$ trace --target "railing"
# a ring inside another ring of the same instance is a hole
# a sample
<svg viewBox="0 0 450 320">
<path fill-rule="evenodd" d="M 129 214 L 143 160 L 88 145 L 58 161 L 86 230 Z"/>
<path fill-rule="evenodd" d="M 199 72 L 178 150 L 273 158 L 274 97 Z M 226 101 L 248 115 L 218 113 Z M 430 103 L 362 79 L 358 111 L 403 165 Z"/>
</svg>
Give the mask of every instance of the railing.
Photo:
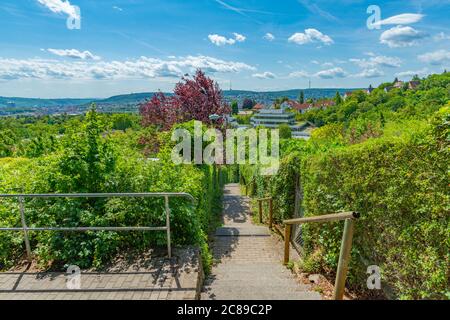
<svg viewBox="0 0 450 320">
<path fill-rule="evenodd" d="M 261 198 L 257 199 L 258 203 L 259 213 L 259 223 L 263 223 L 263 214 L 262 205 L 263 201 L 268 201 L 269 205 L 269 228 L 272 229 L 273 221 L 273 201 L 272 197 L 267 197 L 265 198 Z"/>
<path fill-rule="evenodd" d="M 343 212 L 341 213 L 337 213 L 318 216 L 308 217 L 286 220 L 284 221 L 285 227 L 285 241 L 284 264 L 289 263 L 290 240 L 292 229 L 292 225 L 297 224 L 301 224 L 313 222 L 327 222 L 345 220 L 343 235 L 341 245 L 337 273 L 335 282 L 334 295 L 333 294 L 335 300 L 342 300 L 343 298 L 347 273 L 351 250 L 353 236 L 354 222 L 355 219 L 359 218 L 359 212 Z"/>
<path fill-rule="evenodd" d="M 75 232 L 98 231 L 167 231 L 167 243 L 168 257 L 171 258 L 171 247 L 170 224 L 170 216 L 169 197 L 182 197 L 187 198 L 193 202 L 196 200 L 188 193 L 81 193 L 79 194 L 0 194 L 0 198 L 18 198 L 19 204 L 22 227 L 13 227 L 9 228 L 5 227 L 0 227 L 0 231 L 23 231 L 28 261 L 32 262 L 32 255 L 28 232 L 31 231 L 60 231 Z M 153 197 L 163 197 L 165 200 L 165 206 L 166 222 L 165 226 L 153 227 L 69 227 L 28 227 L 26 222 L 25 211 L 25 206 L 24 202 L 25 198 L 110 198 L 112 197 L 140 197 L 144 198 Z"/>
</svg>

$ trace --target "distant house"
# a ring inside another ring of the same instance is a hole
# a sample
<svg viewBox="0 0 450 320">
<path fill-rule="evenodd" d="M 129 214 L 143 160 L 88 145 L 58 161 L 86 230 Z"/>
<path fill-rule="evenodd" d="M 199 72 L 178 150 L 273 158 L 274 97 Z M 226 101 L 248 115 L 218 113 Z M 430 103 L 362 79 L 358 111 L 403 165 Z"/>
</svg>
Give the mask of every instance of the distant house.
<svg viewBox="0 0 450 320">
<path fill-rule="evenodd" d="M 384 88 L 384 91 L 387 92 L 391 91 L 393 89 L 400 89 L 404 88 L 405 84 L 405 82 L 397 80 L 398 81 L 394 82 L 392 86 L 388 86 Z M 407 84 L 407 88 L 411 90 L 413 90 L 417 88 L 420 84 L 420 81 L 409 81 Z"/>
<path fill-rule="evenodd" d="M 286 109 L 292 109 L 302 113 L 306 112 L 307 110 L 313 107 L 313 105 L 309 103 L 304 103 L 302 104 L 296 101 L 292 100 L 287 100 L 289 101 L 285 101 L 281 106 L 281 109 L 285 110 Z"/>
<path fill-rule="evenodd" d="M 309 103 L 300 103 L 292 100 L 285 102 L 289 104 L 290 108 L 294 109 L 302 114 L 312 109 L 317 108 L 327 108 L 335 105 L 335 101 L 330 99 L 326 100 L 324 100 L 314 103 L 315 104 Z"/>
<path fill-rule="evenodd" d="M 293 107 L 296 102 L 292 100 L 286 100 L 288 101 L 284 101 L 280 106 L 281 107 L 279 108 L 284 110 L 293 108 Z"/>
<path fill-rule="evenodd" d="M 251 109 L 254 111 L 260 111 L 262 109 L 266 109 L 266 107 L 262 104 L 258 103 Z"/>
<path fill-rule="evenodd" d="M 323 100 L 319 102 L 315 103 L 313 107 L 320 108 L 325 108 L 330 107 L 335 105 L 335 101 L 333 100 L 327 99 L 329 100 Z"/>
<path fill-rule="evenodd" d="M 420 81 L 411 81 L 408 83 L 408 87 L 411 91 L 412 90 L 418 89 L 416 88 L 420 85 Z"/>
<path fill-rule="evenodd" d="M 313 105 L 309 103 L 305 103 L 301 104 L 302 103 L 296 103 L 296 104 L 293 108 L 299 112 L 303 114 L 304 113 L 314 107 L 313 106 Z"/>
<path fill-rule="evenodd" d="M 249 110 L 247 110 L 243 111 L 245 110 L 240 110 L 238 113 L 238 115 L 243 116 L 252 115 L 253 113 L 253 111 Z"/>
<path fill-rule="evenodd" d="M 374 89 L 371 84 L 368 89 L 366 91 L 367 94 L 371 94 L 373 91 Z"/>
<path fill-rule="evenodd" d="M 345 99 L 346 99 L 352 95 L 354 93 L 350 91 L 347 92 L 346 91 L 343 97 Z"/>
<path fill-rule="evenodd" d="M 404 84 L 404 82 L 400 80 L 399 80 L 395 82 L 394 81 L 393 88 L 399 88 L 399 89 L 403 88 Z"/>
</svg>

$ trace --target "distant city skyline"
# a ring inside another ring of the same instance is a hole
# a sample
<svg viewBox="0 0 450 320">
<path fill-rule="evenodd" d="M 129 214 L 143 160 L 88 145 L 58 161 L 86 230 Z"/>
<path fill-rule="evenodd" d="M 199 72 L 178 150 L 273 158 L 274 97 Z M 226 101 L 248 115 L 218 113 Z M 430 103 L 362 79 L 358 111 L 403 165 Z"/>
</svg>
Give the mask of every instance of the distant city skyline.
<svg viewBox="0 0 450 320">
<path fill-rule="evenodd" d="M 449 24 L 450 0 L 377 1 L 352 0 L 332 1 L 288 0 L 280 2 L 265 0 L 155 0 L 151 1 L 137 0 L 90 1 L 86 0 L 3 0 L 0 5 L 0 96 L 12 96 L 46 98 L 102 98 L 134 92 L 171 91 L 182 75 L 194 73 L 196 68 L 200 68 L 219 83 L 223 90 L 229 90 L 231 82 L 233 90 L 273 91 L 308 88 L 310 80 L 312 88 L 359 88 L 391 81 L 396 77 L 408 81 L 415 73 L 421 77 L 450 68 L 450 31 Z M 380 20 L 376 19 L 376 11 L 367 9 L 372 5 L 377 5 L 380 11 Z"/>
</svg>

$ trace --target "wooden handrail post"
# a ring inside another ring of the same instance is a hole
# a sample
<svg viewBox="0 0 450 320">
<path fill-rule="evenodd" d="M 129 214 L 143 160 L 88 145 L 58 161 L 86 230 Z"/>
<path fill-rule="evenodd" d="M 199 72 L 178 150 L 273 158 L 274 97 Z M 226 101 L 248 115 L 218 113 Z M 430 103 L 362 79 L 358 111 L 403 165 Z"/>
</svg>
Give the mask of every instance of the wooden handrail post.
<svg viewBox="0 0 450 320">
<path fill-rule="evenodd" d="M 351 257 L 351 251 L 353 235 L 354 228 L 354 224 L 353 219 L 345 219 L 345 222 L 340 253 L 334 291 L 334 300 L 342 300 L 343 298 L 348 267 L 349 262 Z"/>
<path fill-rule="evenodd" d="M 290 224 L 286 224 L 285 227 L 285 244 L 284 259 L 284 263 L 285 265 L 288 264 L 289 260 L 290 250 L 290 240 L 292 228 L 292 225 Z"/>
<path fill-rule="evenodd" d="M 273 219 L 273 200 L 271 197 L 269 200 L 269 228 L 272 229 Z"/>
<path fill-rule="evenodd" d="M 259 223 L 262 223 L 262 200 L 259 199 L 258 201 L 259 209 Z"/>
</svg>

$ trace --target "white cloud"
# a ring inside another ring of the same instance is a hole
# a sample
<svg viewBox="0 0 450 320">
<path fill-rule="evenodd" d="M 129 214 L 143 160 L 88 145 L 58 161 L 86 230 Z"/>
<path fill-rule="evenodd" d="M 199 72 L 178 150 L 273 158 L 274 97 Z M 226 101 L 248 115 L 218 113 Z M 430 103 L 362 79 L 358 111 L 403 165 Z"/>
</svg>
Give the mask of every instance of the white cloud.
<svg viewBox="0 0 450 320">
<path fill-rule="evenodd" d="M 275 40 L 275 36 L 271 33 L 266 33 L 264 37 L 264 39 L 269 40 L 267 41 L 271 41 Z"/>
<path fill-rule="evenodd" d="M 329 36 L 322 33 L 316 29 L 310 28 L 309 29 L 305 29 L 304 33 L 296 33 L 291 36 L 287 41 L 292 42 L 301 45 L 313 42 L 321 42 L 324 44 L 328 45 L 334 43 L 334 41 Z"/>
<path fill-rule="evenodd" d="M 412 70 L 400 72 L 396 73 L 395 76 L 401 78 L 410 78 L 414 76 L 415 75 L 422 76 L 426 76 L 429 72 L 428 68 L 424 68 L 419 70 L 414 71 Z"/>
<path fill-rule="evenodd" d="M 260 79 L 272 79 L 276 78 L 276 75 L 270 72 L 264 72 L 262 73 L 257 73 L 252 75 L 252 77 Z"/>
<path fill-rule="evenodd" d="M 214 44 L 217 46 L 232 45 L 236 43 L 237 42 L 243 42 L 247 39 L 246 38 L 245 36 L 238 33 L 233 33 L 235 39 L 231 38 L 227 38 L 223 36 L 216 34 L 212 34 L 208 35 L 208 39 Z"/>
<path fill-rule="evenodd" d="M 365 69 L 379 67 L 379 66 L 383 67 L 387 67 L 396 68 L 401 66 L 402 62 L 401 58 L 395 57 L 382 56 L 378 56 L 371 54 L 369 59 L 359 59 L 355 58 L 349 59 L 349 61 L 354 63 L 360 67 Z"/>
<path fill-rule="evenodd" d="M 237 33 L 233 33 L 234 37 L 235 35 L 235 40 L 238 42 L 244 42 L 246 39 L 246 37 L 242 35 Z"/>
<path fill-rule="evenodd" d="M 401 47 L 405 47 L 410 46 L 417 45 L 421 39 L 422 39 L 428 36 L 424 33 L 418 31 L 411 27 L 407 26 L 403 27 L 404 26 L 397 26 L 383 32 L 380 37 L 380 42 L 387 45 L 392 48 Z"/>
<path fill-rule="evenodd" d="M 101 57 L 94 55 L 89 51 L 84 51 L 82 52 L 78 50 L 74 49 L 53 49 L 49 48 L 51 49 L 47 49 L 47 51 L 53 54 L 63 57 L 67 57 L 76 59 L 89 60 L 99 60 L 102 58 Z"/>
<path fill-rule="evenodd" d="M 335 65 L 331 62 L 326 62 L 322 64 L 321 67 L 326 68 L 332 67 Z"/>
<path fill-rule="evenodd" d="M 337 68 L 333 68 L 325 70 L 319 71 L 314 75 L 323 79 L 327 79 L 340 78 L 346 77 L 347 73 L 341 68 L 339 67 L 335 67 Z"/>
<path fill-rule="evenodd" d="M 450 51 L 442 49 L 436 51 L 423 54 L 418 56 L 418 58 L 420 61 L 428 63 L 432 65 L 441 65 L 445 63 L 450 62 Z"/>
<path fill-rule="evenodd" d="M 88 61 L 84 60 L 76 61 L 63 61 L 44 59 L 6 59 L 0 58 L 0 79 L 12 80 L 15 79 L 49 79 L 82 80 L 105 79 L 111 80 L 120 79 L 139 79 L 173 77 L 179 77 L 188 72 L 192 72 L 199 68 L 208 73 L 237 73 L 243 71 L 254 71 L 257 69 L 245 63 L 232 61 L 226 61 L 206 56 L 185 56 L 167 60 L 144 57 L 135 60 L 115 61 Z"/>
<path fill-rule="evenodd" d="M 380 70 L 375 68 L 370 68 L 372 69 L 364 69 L 362 72 L 355 75 L 354 75 L 355 77 L 372 78 L 380 77 L 384 76 L 384 72 Z"/>
<path fill-rule="evenodd" d="M 123 11 L 123 9 L 117 6 L 113 6 L 112 8 L 118 11 Z"/>
<path fill-rule="evenodd" d="M 207 36 L 211 42 L 217 46 L 231 45 L 235 43 L 236 42 L 235 39 L 229 38 L 231 39 L 227 39 L 226 37 L 218 35 L 219 34 L 211 34 Z"/>
<path fill-rule="evenodd" d="M 373 24 L 374 26 L 391 25 L 403 25 L 412 24 L 420 21 L 424 16 L 425 15 L 420 14 L 404 13 L 406 14 L 401 14 L 393 16 L 375 23 Z"/>
<path fill-rule="evenodd" d="M 301 71 L 295 71 L 289 74 L 289 78 L 307 78 L 311 76 L 308 74 L 309 73 L 303 70 L 299 70 Z"/>
<path fill-rule="evenodd" d="M 436 41 L 449 40 L 450 40 L 450 35 L 443 33 L 445 32 L 441 32 L 439 33 L 432 38 Z"/>
<path fill-rule="evenodd" d="M 76 19 L 80 19 L 76 6 L 72 5 L 71 5 L 69 1 L 61 0 L 37 0 L 39 3 L 45 6 L 50 10 L 55 13 L 62 14 L 66 14 L 70 17 Z"/>
</svg>

